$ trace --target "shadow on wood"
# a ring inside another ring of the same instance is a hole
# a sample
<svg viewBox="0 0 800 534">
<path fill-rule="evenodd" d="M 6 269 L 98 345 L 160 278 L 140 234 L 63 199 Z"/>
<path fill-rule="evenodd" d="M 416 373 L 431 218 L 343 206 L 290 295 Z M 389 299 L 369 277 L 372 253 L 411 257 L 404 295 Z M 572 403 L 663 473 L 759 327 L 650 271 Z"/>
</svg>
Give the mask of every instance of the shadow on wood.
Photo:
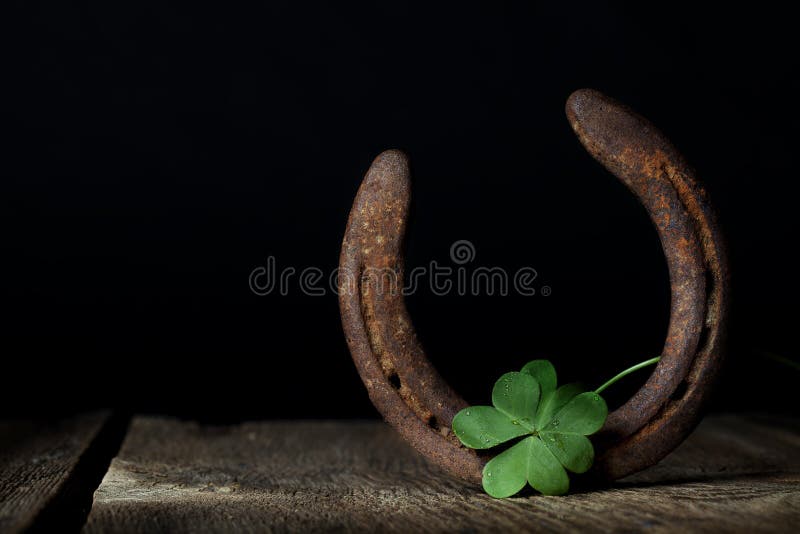
<svg viewBox="0 0 800 534">
<path fill-rule="evenodd" d="M 124 435 L 126 424 L 125 418 L 111 416 L 107 411 L 82 415 L 60 421 L 0 421 L 0 532 L 11 533 L 23 531 L 78 531 L 83 524 L 89 511 L 92 493 L 107 470 L 110 460 L 117 451 Z"/>
</svg>

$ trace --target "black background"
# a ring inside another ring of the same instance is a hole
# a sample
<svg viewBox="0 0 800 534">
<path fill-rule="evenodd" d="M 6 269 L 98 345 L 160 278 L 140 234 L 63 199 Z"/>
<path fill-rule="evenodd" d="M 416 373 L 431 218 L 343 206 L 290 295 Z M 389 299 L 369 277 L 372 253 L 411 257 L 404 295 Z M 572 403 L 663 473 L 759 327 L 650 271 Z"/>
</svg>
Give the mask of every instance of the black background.
<svg viewBox="0 0 800 534">
<path fill-rule="evenodd" d="M 669 301 L 667 273 L 655 230 L 633 196 L 583 151 L 563 116 L 568 93 L 583 86 L 600 89 L 646 115 L 678 145 L 706 185 L 729 240 L 735 291 L 729 361 L 712 409 L 793 412 L 798 373 L 763 357 L 762 350 L 796 359 L 796 168 L 798 70 L 794 17 L 759 4 L 701 12 L 668 4 L 488 2 L 455 4 L 387 2 L 370 4 L 269 2 L 241 6 L 49 1 L 8 4 L 3 18 L 2 179 L 0 198 L 2 233 L 0 356 L 2 360 L 2 410 L 6 415 L 51 414 L 106 406 L 221 421 L 268 417 L 370 417 L 375 415 L 343 342 L 336 296 L 308 297 L 295 284 L 288 295 L 257 296 L 249 290 L 248 274 L 274 256 L 279 267 L 335 269 L 350 204 L 369 162 L 384 148 L 402 148 L 413 160 L 415 202 L 407 255 L 408 269 L 435 260 L 448 265 L 450 244 L 469 239 L 478 251 L 472 266 L 534 267 L 551 296 L 436 296 L 424 290 L 407 299 L 418 333 L 441 373 L 472 402 L 486 402 L 493 379 L 535 357 L 551 357 L 563 378 L 597 384 L 624 367 L 659 353 L 665 335 Z M 642 372 L 609 390 L 610 405 L 621 403 L 647 376 Z"/>
</svg>

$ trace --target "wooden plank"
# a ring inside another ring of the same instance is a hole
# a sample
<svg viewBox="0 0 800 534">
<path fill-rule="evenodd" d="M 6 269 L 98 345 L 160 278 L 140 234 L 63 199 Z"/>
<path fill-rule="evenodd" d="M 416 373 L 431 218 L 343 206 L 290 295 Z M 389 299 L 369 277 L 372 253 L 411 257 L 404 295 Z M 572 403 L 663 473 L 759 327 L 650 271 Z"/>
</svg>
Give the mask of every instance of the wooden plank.
<svg viewBox="0 0 800 534">
<path fill-rule="evenodd" d="M 109 418 L 109 413 L 92 413 L 78 416 L 58 422 L 34 421 L 0 421 L 0 532 L 7 533 L 19 532 L 32 527 L 64 496 L 75 489 L 76 477 L 85 471 L 86 455 Z"/>
<path fill-rule="evenodd" d="M 302 531 L 500 531 L 511 529 L 554 531 L 654 531 L 658 532 L 787 531 L 800 525 L 800 433 L 797 421 L 761 417 L 719 416 L 707 419 L 690 439 L 658 466 L 606 488 L 579 492 L 563 497 L 526 496 L 500 501 L 445 475 L 421 459 L 384 424 L 376 422 L 281 422 L 251 423 L 233 427 L 206 427 L 170 419 L 136 417 L 120 452 L 97 491 L 85 532 Z"/>
</svg>

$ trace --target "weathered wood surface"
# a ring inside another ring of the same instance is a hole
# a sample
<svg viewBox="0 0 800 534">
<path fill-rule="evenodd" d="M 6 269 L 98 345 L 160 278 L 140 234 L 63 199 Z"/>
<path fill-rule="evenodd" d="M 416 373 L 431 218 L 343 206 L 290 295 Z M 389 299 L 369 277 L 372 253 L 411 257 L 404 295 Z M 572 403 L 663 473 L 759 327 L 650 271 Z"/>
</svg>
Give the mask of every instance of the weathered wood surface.
<svg viewBox="0 0 800 534">
<path fill-rule="evenodd" d="M 707 419 L 688 441 L 658 466 L 606 488 L 559 497 L 527 496 L 497 501 L 428 465 L 384 424 L 376 422 L 274 422 L 245 424 L 233 427 L 205 427 L 169 419 L 142 417 L 135 418 L 122 448 L 97 491 L 85 532 L 304 531 L 503 531 L 509 528 L 540 531 L 769 532 L 796 532 L 800 526 L 800 435 L 797 420 L 758 417 L 720 416 Z"/>
<path fill-rule="evenodd" d="M 18 532 L 30 528 L 39 517 L 51 507 L 58 498 L 69 492 L 79 463 L 108 419 L 108 413 L 95 413 L 80 416 L 58 422 L 8 421 L 0 422 L 0 533 Z"/>
</svg>

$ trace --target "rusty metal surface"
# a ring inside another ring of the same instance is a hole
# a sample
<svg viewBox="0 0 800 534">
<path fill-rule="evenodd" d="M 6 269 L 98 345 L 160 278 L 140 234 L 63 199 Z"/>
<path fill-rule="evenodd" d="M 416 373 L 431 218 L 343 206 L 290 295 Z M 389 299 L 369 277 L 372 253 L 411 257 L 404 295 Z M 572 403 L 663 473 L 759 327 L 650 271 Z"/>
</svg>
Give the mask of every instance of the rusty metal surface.
<svg viewBox="0 0 800 534">
<path fill-rule="evenodd" d="M 653 465 L 681 443 L 697 423 L 719 367 L 728 297 L 728 271 L 721 236 L 705 194 L 695 180 L 694 174 L 674 147 L 653 125 L 621 104 L 593 90 L 579 90 L 569 97 L 566 108 L 570 124 L 589 153 L 629 187 L 648 211 L 660 237 L 669 269 L 671 285 L 671 316 L 661 361 L 643 387 L 623 406 L 611 413 L 597 440 L 598 454 L 594 469 L 595 475 L 614 480 Z M 482 467 L 490 456 L 463 447 L 449 429 L 453 416 L 467 404 L 447 384 L 428 361 L 416 337 L 402 298 L 403 244 L 410 197 L 410 180 L 406 156 L 398 151 L 386 151 L 375 159 L 358 191 L 347 226 L 340 259 L 340 306 L 345 334 L 355 363 L 376 408 L 419 452 L 458 477 L 479 484 Z"/>
<path fill-rule="evenodd" d="M 630 188 L 647 210 L 658 232 L 669 268 L 671 287 L 671 317 L 661 360 L 646 384 L 623 406 L 611 413 L 600 437 L 608 445 L 598 459 L 596 469 L 609 478 L 618 478 L 655 464 L 684 440 L 700 419 L 700 410 L 710 392 L 721 362 L 729 294 L 729 275 L 722 237 L 705 191 L 699 186 L 693 171 L 671 143 L 647 120 L 607 96 L 593 90 L 580 90 L 572 94 L 566 105 L 568 120 L 587 151 Z"/>
<path fill-rule="evenodd" d="M 402 152 L 391 150 L 382 153 L 374 161 L 360 187 L 352 208 L 341 250 L 339 280 L 340 307 L 346 338 L 359 373 L 375 406 L 389 423 L 422 454 L 459 477 L 479 482 L 483 464 L 474 451 L 463 447 L 450 430 L 451 418 L 467 404 L 447 384 L 428 361 L 418 341 L 402 297 L 389 274 L 393 273 L 401 285 L 404 265 L 403 244 L 410 199 L 410 181 L 407 158 Z"/>
</svg>

